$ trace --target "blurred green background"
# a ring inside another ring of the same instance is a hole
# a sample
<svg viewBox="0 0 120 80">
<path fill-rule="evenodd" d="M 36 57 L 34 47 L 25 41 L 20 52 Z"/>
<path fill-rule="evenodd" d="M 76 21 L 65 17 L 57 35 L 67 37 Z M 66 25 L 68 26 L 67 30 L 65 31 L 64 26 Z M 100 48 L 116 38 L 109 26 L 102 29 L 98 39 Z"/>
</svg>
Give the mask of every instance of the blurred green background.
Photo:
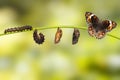
<svg viewBox="0 0 120 80">
<path fill-rule="evenodd" d="M 38 31 L 41 32 L 45 35 L 45 42 L 41 45 L 36 44 L 33 40 L 32 33 L 34 32 L 26 32 L 8 35 L 2 36 L 0 38 L 0 80 L 120 80 L 120 41 L 114 38 L 107 36 L 104 38 L 100 40 L 98 40 L 94 38 L 89 36 L 86 30 L 80 30 L 81 34 L 78 44 L 74 45 L 72 45 L 72 37 L 73 29 L 66 29 L 68 28 L 62 29 L 63 31 L 63 35 L 60 43 L 56 45 L 54 43 L 54 38 L 56 30 L 57 29 L 50 29 Z M 120 19 L 120 1 L 118 0 L 0 0 L 0 33 L 3 33 L 6 28 L 19 26 L 24 25 L 32 25 L 33 27 L 54 26 L 61 25 L 87 27 L 87 25 L 85 19 L 85 12 L 88 11 L 95 13 L 96 15 L 102 19 L 109 19 L 117 22 L 117 28 L 110 32 L 109 33 L 116 36 L 120 37 L 120 32 L 119 34 L 120 28 L 119 29 Z"/>
</svg>

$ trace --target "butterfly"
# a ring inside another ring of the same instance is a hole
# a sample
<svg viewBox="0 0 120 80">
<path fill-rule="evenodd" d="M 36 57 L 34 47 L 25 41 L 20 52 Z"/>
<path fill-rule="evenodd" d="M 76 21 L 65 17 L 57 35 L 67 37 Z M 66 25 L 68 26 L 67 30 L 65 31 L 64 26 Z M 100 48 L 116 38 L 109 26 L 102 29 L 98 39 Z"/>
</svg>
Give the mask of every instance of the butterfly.
<svg viewBox="0 0 120 80">
<path fill-rule="evenodd" d="M 106 33 L 109 32 L 116 27 L 117 23 L 113 21 L 109 20 L 102 20 L 104 21 L 100 20 L 99 19 L 95 14 L 94 14 L 90 12 L 86 12 L 85 14 L 87 25 L 88 23 L 88 32 L 90 36 L 95 37 L 98 39 L 103 39 L 101 38 L 105 37 Z"/>
</svg>

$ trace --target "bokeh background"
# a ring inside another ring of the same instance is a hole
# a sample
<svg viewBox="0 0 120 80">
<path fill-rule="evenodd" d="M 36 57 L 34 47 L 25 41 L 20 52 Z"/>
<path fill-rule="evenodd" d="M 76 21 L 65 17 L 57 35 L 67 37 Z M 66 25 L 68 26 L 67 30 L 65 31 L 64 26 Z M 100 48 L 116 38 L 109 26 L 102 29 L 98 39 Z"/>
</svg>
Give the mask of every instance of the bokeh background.
<svg viewBox="0 0 120 80">
<path fill-rule="evenodd" d="M 120 80 L 120 40 L 107 36 L 104 38 L 100 40 L 98 40 L 94 38 L 89 36 L 86 30 L 80 30 L 81 33 L 80 38 L 78 44 L 74 45 L 72 45 L 72 37 L 73 29 L 65 28 L 61 30 L 63 30 L 63 35 L 61 40 L 59 44 L 54 44 L 54 38 L 56 30 L 57 29 L 50 29 L 38 31 L 41 32 L 45 35 L 45 42 L 41 45 L 36 44 L 33 40 L 32 33 L 34 32 L 25 32 L 2 36 L 0 38 L 0 80 Z M 120 1 L 118 0 L 0 0 L 0 33 L 2 34 L 6 28 L 19 26 L 24 25 L 32 25 L 34 28 L 48 26 L 56 26 L 61 25 L 87 27 L 86 21 L 85 20 L 85 16 L 84 16 L 86 11 L 89 11 L 94 13 L 102 19 L 109 19 L 117 22 L 117 27 L 109 33 L 116 36 L 120 37 L 120 32 L 119 34 L 120 28 L 119 29 L 120 21 Z"/>
</svg>

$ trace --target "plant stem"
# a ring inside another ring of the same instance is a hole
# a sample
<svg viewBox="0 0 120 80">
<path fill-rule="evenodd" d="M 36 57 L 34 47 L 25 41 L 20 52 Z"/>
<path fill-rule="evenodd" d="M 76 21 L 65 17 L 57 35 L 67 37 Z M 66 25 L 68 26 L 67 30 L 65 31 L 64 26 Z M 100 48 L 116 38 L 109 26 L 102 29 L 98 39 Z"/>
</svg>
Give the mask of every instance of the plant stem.
<svg viewBox="0 0 120 80">
<path fill-rule="evenodd" d="M 30 31 L 34 31 L 35 29 L 40 30 L 53 29 L 58 28 L 58 26 L 53 26 L 49 27 L 50 26 L 44 26 L 46 27 L 42 27 L 32 28 L 34 29 Z M 87 28 L 83 27 L 71 26 L 59 26 L 61 28 L 76 28 L 84 30 L 87 30 Z M 12 32 L 10 33 L 6 33 L 8 34 L 1 33 L 0 36 L 10 35 L 11 34 L 20 33 L 22 32 Z M 28 30 L 29 31 L 25 30 L 27 31 L 21 31 L 24 32 L 31 32 Z"/>
<path fill-rule="evenodd" d="M 108 34 L 106 35 L 114 38 L 120 40 L 120 38 L 112 35 L 110 34 Z"/>
<path fill-rule="evenodd" d="M 83 30 L 87 30 L 87 27 L 83 27 L 75 26 L 50 26 L 52 27 L 45 26 L 47 27 L 42 27 L 32 28 L 34 29 L 30 31 L 34 31 L 35 29 L 40 30 L 53 29 L 60 27 L 61 28 L 77 28 Z M 0 36 L 11 35 L 9 34 L 21 33 L 19 32 L 10 32 L 12 33 L 3 34 L 5 33 L 0 34 Z M 114 38 L 120 40 L 120 38 L 112 35 L 110 34 L 108 34 L 106 35 Z M 29 30 L 27 31 L 21 31 L 24 32 L 29 32 Z"/>
<path fill-rule="evenodd" d="M 60 26 L 60 28 L 76 28 L 84 30 L 87 30 L 87 28 L 83 27 L 71 26 Z M 34 29 L 42 30 L 47 29 L 51 29 L 58 28 L 58 26 L 54 26 L 52 27 L 44 27 L 36 28 Z"/>
</svg>

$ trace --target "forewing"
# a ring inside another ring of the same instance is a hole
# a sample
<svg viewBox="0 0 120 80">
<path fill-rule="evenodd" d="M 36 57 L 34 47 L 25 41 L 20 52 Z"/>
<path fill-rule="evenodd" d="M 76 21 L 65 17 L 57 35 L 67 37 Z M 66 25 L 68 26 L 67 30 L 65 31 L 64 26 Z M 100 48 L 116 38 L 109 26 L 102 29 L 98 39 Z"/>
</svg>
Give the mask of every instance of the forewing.
<svg viewBox="0 0 120 80">
<path fill-rule="evenodd" d="M 85 13 L 86 21 L 88 24 L 88 26 L 91 26 L 96 27 L 99 21 L 98 17 L 94 14 L 90 12 L 87 12 Z"/>
<path fill-rule="evenodd" d="M 102 21 L 103 26 L 106 30 L 106 32 L 109 32 L 116 27 L 117 23 L 113 21 L 109 20 L 106 20 Z"/>
</svg>

